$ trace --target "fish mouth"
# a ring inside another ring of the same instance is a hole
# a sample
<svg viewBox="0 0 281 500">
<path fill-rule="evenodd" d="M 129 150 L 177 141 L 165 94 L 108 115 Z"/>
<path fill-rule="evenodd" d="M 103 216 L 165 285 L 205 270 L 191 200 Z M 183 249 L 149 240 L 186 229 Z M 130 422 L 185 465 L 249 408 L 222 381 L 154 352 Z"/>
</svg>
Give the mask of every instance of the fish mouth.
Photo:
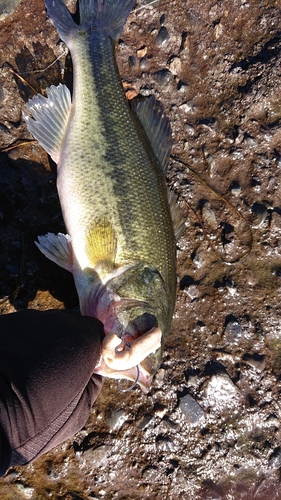
<svg viewBox="0 0 281 500">
<path fill-rule="evenodd" d="M 122 392 L 126 392 L 134 387 L 136 381 L 139 386 L 144 393 L 148 393 L 149 392 L 152 380 L 153 377 L 147 372 L 147 370 L 140 365 L 138 365 L 140 371 L 137 373 L 136 367 L 126 370 L 113 370 L 108 367 L 101 358 L 99 364 L 95 368 L 93 372 L 104 377 L 112 378 L 118 381 L 123 380 L 128 380 L 134 383 L 127 389 L 122 388 L 122 390 L 118 384 L 118 389 Z"/>
<path fill-rule="evenodd" d="M 118 379 L 126 379 L 135 382 L 137 377 L 137 383 L 144 392 L 148 393 L 152 380 L 152 376 L 141 363 L 152 353 L 156 352 L 161 346 L 162 333 L 159 327 L 156 327 L 128 343 L 121 340 L 115 333 L 111 332 L 106 335 L 103 341 L 102 346 L 101 355 L 99 363 L 95 368 L 94 373 L 107 377 Z M 135 372 L 138 365 L 138 374 Z"/>
</svg>

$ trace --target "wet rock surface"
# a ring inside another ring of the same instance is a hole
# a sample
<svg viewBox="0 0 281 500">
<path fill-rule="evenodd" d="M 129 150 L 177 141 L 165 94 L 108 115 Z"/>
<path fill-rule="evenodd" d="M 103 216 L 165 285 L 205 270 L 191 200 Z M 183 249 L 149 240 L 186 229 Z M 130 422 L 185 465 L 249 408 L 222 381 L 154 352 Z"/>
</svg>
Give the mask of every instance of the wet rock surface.
<svg viewBox="0 0 281 500">
<path fill-rule="evenodd" d="M 281 248 L 281 135 L 280 131 L 281 107 L 280 82 L 281 69 L 280 6 L 275 0 L 259 2 L 241 0 L 182 2 L 176 1 L 138 4 L 129 18 L 117 48 L 118 63 L 127 96 L 154 94 L 161 100 L 171 121 L 174 143 L 167 182 L 178 198 L 186 221 L 186 230 L 178 244 L 178 296 L 171 333 L 167 342 L 162 365 L 147 396 L 137 390 L 124 394 L 118 393 L 115 382 L 107 380 L 85 427 L 73 438 L 28 467 L 11 469 L 0 482 L 0 499 L 160 499 L 281 499 L 280 402 L 281 336 L 280 322 Z M 29 135 L 21 118 L 21 110 L 28 97 L 62 80 L 71 86 L 71 65 L 64 46 L 46 17 L 43 1 L 27 0 L 18 4 L 10 2 L 11 12 L 0 19 L 0 236 L 1 240 L 0 271 L 0 306 L 2 314 L 26 308 L 76 307 L 77 299 L 72 277 L 40 255 L 33 242 L 37 235 L 64 230 L 56 188 L 56 167 Z"/>
</svg>

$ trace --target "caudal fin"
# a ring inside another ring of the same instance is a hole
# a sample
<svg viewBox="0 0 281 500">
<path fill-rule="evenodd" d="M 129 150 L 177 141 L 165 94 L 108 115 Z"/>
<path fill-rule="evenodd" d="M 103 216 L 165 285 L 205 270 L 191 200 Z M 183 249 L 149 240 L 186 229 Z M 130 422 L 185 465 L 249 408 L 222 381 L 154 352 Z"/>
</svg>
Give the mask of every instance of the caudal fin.
<svg viewBox="0 0 281 500">
<path fill-rule="evenodd" d="M 55 27 L 61 39 L 69 46 L 69 41 L 77 31 L 78 27 L 73 20 L 71 15 L 64 3 L 63 0 L 44 0 L 48 15 Z"/>
<path fill-rule="evenodd" d="M 115 40 L 119 38 L 127 18 L 136 0 L 79 0 L 80 24 L 81 26 L 106 32 Z"/>
<path fill-rule="evenodd" d="M 117 40 L 121 33 L 127 18 L 136 0 L 79 0 L 80 28 L 83 30 L 97 30 L 107 33 L 112 39 Z M 64 4 L 63 0 L 45 0 L 48 15 L 52 21 L 62 40 L 68 45 L 74 33 L 79 32 L 79 26 L 75 24 L 70 13 Z"/>
</svg>

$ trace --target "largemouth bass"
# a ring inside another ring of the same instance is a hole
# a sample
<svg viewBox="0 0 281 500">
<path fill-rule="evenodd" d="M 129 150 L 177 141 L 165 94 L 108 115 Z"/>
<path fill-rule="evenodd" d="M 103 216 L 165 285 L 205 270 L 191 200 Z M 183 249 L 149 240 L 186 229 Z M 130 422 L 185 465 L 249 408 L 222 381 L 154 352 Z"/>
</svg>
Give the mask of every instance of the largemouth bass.
<svg viewBox="0 0 281 500">
<path fill-rule="evenodd" d="M 172 144 L 170 126 L 161 104 L 152 97 L 135 103 L 132 111 L 127 102 L 122 88 L 115 57 L 115 43 L 120 34 L 135 0 L 80 0 L 79 5 L 80 25 L 76 24 L 62 0 L 45 0 L 48 15 L 71 53 L 74 78 L 72 99 L 66 85 L 47 88 L 47 97 L 37 95 L 28 102 L 24 117 L 29 130 L 57 164 L 57 187 L 67 234 L 49 234 L 39 238 L 38 248 L 50 259 L 73 273 L 82 314 L 96 317 L 103 323 L 106 336 L 103 344 L 100 362 L 94 371 L 104 376 L 134 380 L 138 364 L 139 383 L 143 390 L 147 390 L 160 363 L 164 341 L 170 331 L 176 293 L 176 235 L 182 231 L 183 224 L 173 197 L 166 192 L 165 179 Z"/>
</svg>

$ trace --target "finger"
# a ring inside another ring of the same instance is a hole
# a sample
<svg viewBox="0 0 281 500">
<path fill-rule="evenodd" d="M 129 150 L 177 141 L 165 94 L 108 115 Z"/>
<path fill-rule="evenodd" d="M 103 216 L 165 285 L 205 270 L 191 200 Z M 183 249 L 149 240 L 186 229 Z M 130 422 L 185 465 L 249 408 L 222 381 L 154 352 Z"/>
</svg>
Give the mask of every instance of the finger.
<svg viewBox="0 0 281 500">
<path fill-rule="evenodd" d="M 107 334 L 103 342 L 102 351 L 102 356 L 106 364 L 111 368 L 117 370 L 124 370 L 129 369 L 137 365 L 151 353 L 155 351 L 160 347 L 162 334 L 161 330 L 157 327 L 131 342 L 130 348 L 125 348 L 121 351 L 116 351 L 116 347 L 120 344 L 120 339 L 115 334 L 111 333 Z"/>
</svg>

